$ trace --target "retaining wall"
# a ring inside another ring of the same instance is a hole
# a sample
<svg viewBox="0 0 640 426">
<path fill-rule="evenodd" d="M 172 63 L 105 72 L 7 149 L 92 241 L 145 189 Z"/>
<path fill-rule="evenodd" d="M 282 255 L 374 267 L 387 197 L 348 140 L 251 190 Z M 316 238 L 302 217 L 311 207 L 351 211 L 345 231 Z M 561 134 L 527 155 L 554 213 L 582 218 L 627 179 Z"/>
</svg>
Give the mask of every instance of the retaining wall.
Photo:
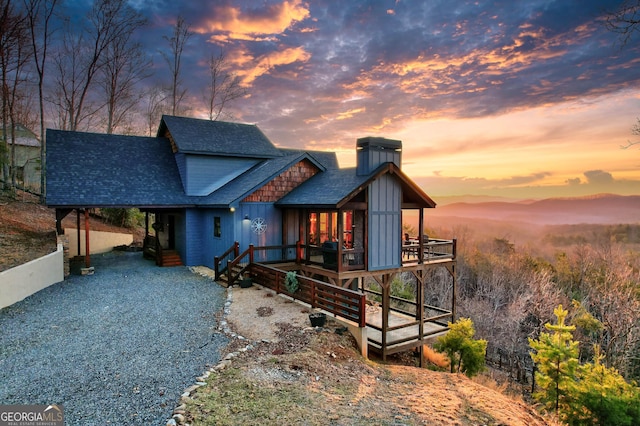
<svg viewBox="0 0 640 426">
<path fill-rule="evenodd" d="M 124 245 L 129 245 L 133 243 L 133 235 L 129 234 L 115 233 L 89 230 L 90 240 L 90 254 L 97 254 L 112 251 L 114 247 Z M 85 243 L 85 230 L 80 230 L 80 253 L 78 253 L 77 234 L 77 230 L 74 228 L 65 228 L 64 231 L 69 243 L 69 256 L 72 257 L 80 255 L 81 256 L 85 255 L 86 248 Z"/>
<path fill-rule="evenodd" d="M 63 245 L 59 243 L 55 252 L 8 270 L 0 272 L 0 309 L 11 305 L 51 285 L 64 280 L 64 270 Z"/>
</svg>

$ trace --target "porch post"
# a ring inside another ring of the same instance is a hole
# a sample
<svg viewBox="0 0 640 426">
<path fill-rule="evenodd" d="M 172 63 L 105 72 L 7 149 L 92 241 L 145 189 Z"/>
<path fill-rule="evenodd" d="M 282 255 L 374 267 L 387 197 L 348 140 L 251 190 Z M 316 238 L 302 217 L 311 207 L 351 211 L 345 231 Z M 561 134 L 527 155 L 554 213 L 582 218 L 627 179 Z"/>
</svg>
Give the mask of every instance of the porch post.
<svg viewBox="0 0 640 426">
<path fill-rule="evenodd" d="M 337 254 L 337 269 L 338 275 L 342 271 L 343 267 L 342 263 L 343 251 L 342 246 L 343 248 L 343 242 L 344 238 L 343 233 L 343 227 L 344 229 L 343 223 L 342 210 L 338 208 L 337 219 L 337 231 L 338 235 Z"/>
<path fill-rule="evenodd" d="M 89 213 L 88 209 L 85 209 L 84 213 L 85 225 L 85 267 L 87 268 L 91 267 L 90 253 L 90 249 L 89 226 Z"/>
<path fill-rule="evenodd" d="M 419 212 L 419 253 L 418 261 L 420 264 L 424 263 L 424 209 L 420 207 Z"/>
<path fill-rule="evenodd" d="M 81 251 L 80 232 L 80 209 L 76 209 L 76 216 L 77 244 L 77 256 L 81 256 Z"/>
<path fill-rule="evenodd" d="M 422 369 L 424 366 L 424 345 L 423 341 L 424 337 L 424 294 L 425 278 L 426 274 L 423 266 L 415 272 L 416 282 L 416 297 L 417 319 L 419 322 L 419 339 L 421 343 L 419 350 L 420 358 L 419 365 Z"/>
</svg>

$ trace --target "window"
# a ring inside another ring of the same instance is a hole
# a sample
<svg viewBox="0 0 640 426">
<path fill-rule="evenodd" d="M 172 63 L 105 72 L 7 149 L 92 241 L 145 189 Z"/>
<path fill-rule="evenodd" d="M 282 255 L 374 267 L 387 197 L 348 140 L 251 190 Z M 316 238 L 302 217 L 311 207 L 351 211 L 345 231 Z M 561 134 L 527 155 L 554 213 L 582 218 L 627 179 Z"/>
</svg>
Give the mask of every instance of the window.
<svg viewBox="0 0 640 426">
<path fill-rule="evenodd" d="M 310 212 L 309 217 L 309 244 L 314 245 L 320 245 L 327 241 L 337 241 L 337 212 Z"/>
<path fill-rule="evenodd" d="M 214 237 L 219 238 L 221 237 L 221 217 L 217 216 L 215 216 L 214 219 L 214 223 L 213 227 L 214 229 L 213 234 L 214 232 Z"/>
</svg>

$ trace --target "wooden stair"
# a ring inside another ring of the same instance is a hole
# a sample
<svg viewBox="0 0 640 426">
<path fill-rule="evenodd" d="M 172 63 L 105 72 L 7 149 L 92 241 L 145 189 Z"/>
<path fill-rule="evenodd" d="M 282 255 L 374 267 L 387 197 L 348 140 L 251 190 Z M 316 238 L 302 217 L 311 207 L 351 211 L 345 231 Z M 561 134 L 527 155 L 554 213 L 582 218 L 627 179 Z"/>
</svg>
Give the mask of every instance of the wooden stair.
<svg viewBox="0 0 640 426">
<path fill-rule="evenodd" d="M 216 281 L 225 287 L 228 287 L 229 283 L 229 275 L 228 271 L 224 271 Z M 238 265 L 237 265 L 233 267 L 233 274 L 236 275 L 240 272 L 242 268 Z"/>
<path fill-rule="evenodd" d="M 162 250 L 162 257 L 160 266 L 166 267 L 181 266 L 183 265 L 179 254 L 174 250 Z"/>
</svg>

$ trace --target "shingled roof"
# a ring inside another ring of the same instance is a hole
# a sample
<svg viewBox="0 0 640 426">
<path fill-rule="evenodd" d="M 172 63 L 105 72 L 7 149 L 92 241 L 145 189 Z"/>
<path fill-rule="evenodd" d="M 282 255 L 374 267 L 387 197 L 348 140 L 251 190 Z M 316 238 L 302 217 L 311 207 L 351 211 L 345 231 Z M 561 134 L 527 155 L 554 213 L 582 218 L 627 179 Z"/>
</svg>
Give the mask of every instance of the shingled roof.
<svg viewBox="0 0 640 426">
<path fill-rule="evenodd" d="M 226 206 L 235 206 L 244 198 L 252 193 L 295 164 L 305 159 L 309 160 L 321 170 L 326 170 L 325 166 L 307 153 L 303 152 L 294 152 L 289 155 L 266 160 L 262 162 L 206 197 L 205 203 L 209 202 Z"/>
<path fill-rule="evenodd" d="M 187 207 L 191 206 L 216 207 L 229 207 L 264 185 L 297 162 L 307 158 L 322 171 L 338 167 L 335 153 L 311 152 L 289 149 L 276 149 L 278 156 L 266 159 L 207 196 L 189 196 L 185 194 L 171 145 L 168 138 L 128 136 L 53 130 L 47 130 L 47 204 L 51 207 L 83 208 L 88 207 Z M 252 132 L 253 126 L 243 128 Z"/>
<path fill-rule="evenodd" d="M 179 152 L 189 153 L 249 157 L 254 158 L 273 158 L 283 155 L 262 132 L 256 125 L 197 119 L 163 115 L 158 132 L 159 137 L 166 136 L 167 129 Z"/>
<path fill-rule="evenodd" d="M 403 202 L 409 202 L 423 208 L 432 208 L 436 206 L 435 202 L 429 197 L 393 163 L 385 163 L 368 175 L 357 175 L 356 168 L 334 169 L 316 175 L 279 200 L 276 205 L 289 208 L 306 207 L 337 209 L 341 207 L 364 189 L 369 183 L 385 174 L 391 174 L 398 179 L 403 189 Z"/>
<path fill-rule="evenodd" d="M 128 207 L 173 206 L 190 204 L 189 197 L 185 196 L 175 160 L 168 140 L 164 138 L 141 137 L 53 130 L 47 130 L 47 189 L 46 202 L 51 207 Z"/>
</svg>

